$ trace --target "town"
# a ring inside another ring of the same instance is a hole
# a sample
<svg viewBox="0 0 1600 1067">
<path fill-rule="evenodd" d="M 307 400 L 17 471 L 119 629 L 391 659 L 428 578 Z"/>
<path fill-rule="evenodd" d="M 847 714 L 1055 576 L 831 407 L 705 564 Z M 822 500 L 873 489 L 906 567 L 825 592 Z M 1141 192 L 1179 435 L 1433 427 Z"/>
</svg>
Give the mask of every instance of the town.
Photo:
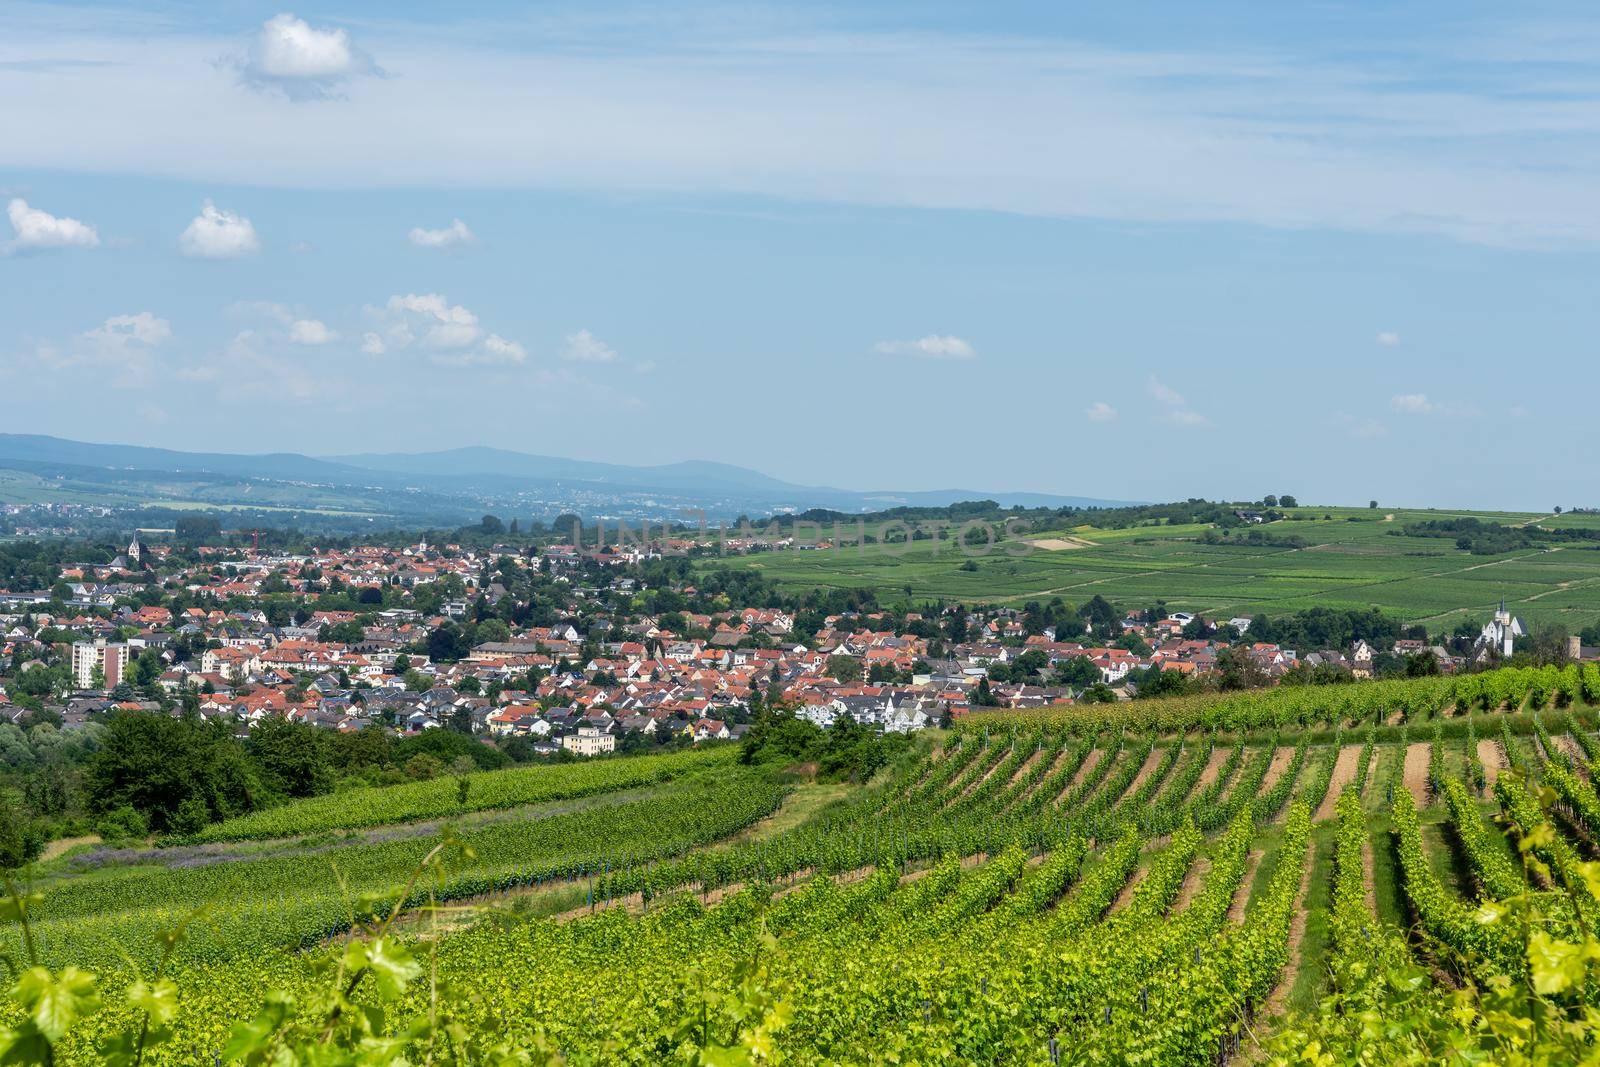
<svg viewBox="0 0 1600 1067">
<path fill-rule="evenodd" d="M 1058 599 L 1005 608 L 931 604 L 917 611 L 885 609 L 870 596 L 792 597 L 720 570 L 696 574 L 690 564 L 709 547 L 693 539 L 534 543 L 363 545 L 286 554 L 238 544 L 145 543 L 135 536 L 122 551 L 94 550 L 28 582 L 41 588 L 1 590 L 0 721 L 78 726 L 119 710 L 221 719 L 242 735 L 272 715 L 341 733 L 376 728 L 402 736 L 441 728 L 477 737 L 524 758 L 597 755 L 741 738 L 759 709 L 784 709 L 825 729 L 844 719 L 886 733 L 909 733 L 992 709 L 1116 701 L 1190 691 L 1445 673 L 1511 661 L 1526 628 L 1503 607 L 1486 625 L 1434 638 L 1373 613 L 1315 612 L 1300 625 L 1262 617 L 1210 620 L 1157 605 L 1125 612 L 1096 596 L 1075 608 Z M 1595 659 L 1600 651 L 1572 636 L 1553 656 Z"/>
</svg>

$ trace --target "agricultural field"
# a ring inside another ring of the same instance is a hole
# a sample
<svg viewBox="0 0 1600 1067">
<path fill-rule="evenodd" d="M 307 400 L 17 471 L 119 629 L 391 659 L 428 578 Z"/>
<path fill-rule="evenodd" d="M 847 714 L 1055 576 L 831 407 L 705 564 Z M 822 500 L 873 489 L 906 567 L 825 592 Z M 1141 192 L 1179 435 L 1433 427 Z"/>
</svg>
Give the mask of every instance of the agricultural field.
<svg viewBox="0 0 1600 1067">
<path fill-rule="evenodd" d="M 1337 1062 L 1507 1062 L 1575 1063 L 1594 1050 L 1583 1012 L 1600 996 L 1600 945 L 1588 934 L 1600 913 L 1599 668 L 1587 666 L 982 714 L 927 734 L 867 784 L 812 786 L 792 769 L 743 765 L 727 749 L 677 758 L 685 764 L 598 779 L 596 763 L 539 769 L 537 784 L 474 795 L 419 791 L 381 822 L 381 796 L 351 804 L 356 818 L 332 821 L 322 799 L 280 809 L 279 822 L 196 844 L 79 851 L 38 866 L 10 910 L 2 951 L 39 963 L 1 1018 L 61 1063 L 137 1062 L 107 1054 L 137 1048 L 140 1063 L 1147 1063 L 1291 1062 L 1313 1045 Z"/>
<path fill-rule="evenodd" d="M 1073 604 L 1098 594 L 1130 609 L 1164 599 L 1170 608 L 1221 617 L 1285 614 L 1311 608 L 1378 608 L 1409 623 L 1423 623 L 1433 632 L 1446 631 L 1464 619 L 1486 621 L 1501 598 L 1525 621 L 1560 623 L 1575 632 L 1600 620 L 1600 550 L 1568 544 L 1486 556 L 1458 550 L 1451 540 L 1395 536 L 1405 523 L 1470 516 L 1485 522 L 1593 528 L 1600 516 L 1346 508 L 1296 508 L 1288 519 L 1252 528 L 1266 535 L 1303 538 L 1305 547 L 1204 544 L 1205 528 L 1192 525 L 1153 525 L 1103 530 L 1088 525 L 1030 534 L 995 546 L 982 558 L 969 557 L 950 540 L 805 551 L 774 551 L 707 562 L 704 566 L 750 567 L 788 588 L 871 588 L 884 603 L 932 599 L 1017 606 L 1026 601 L 1058 596 Z"/>
</svg>

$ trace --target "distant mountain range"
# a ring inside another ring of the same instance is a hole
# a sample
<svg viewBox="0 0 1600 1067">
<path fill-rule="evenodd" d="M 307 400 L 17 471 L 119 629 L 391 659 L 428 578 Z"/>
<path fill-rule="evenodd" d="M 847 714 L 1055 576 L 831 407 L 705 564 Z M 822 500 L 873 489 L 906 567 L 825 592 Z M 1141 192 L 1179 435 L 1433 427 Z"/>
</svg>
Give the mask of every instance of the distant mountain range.
<svg viewBox="0 0 1600 1067">
<path fill-rule="evenodd" d="M 204 502 L 251 504 L 262 500 L 258 485 L 240 486 L 239 501 L 226 501 L 228 482 L 281 483 L 275 491 L 286 506 L 294 506 L 292 486 L 316 487 L 319 491 L 302 506 L 327 508 L 343 488 L 357 492 L 365 511 L 383 507 L 383 502 L 407 494 L 427 493 L 431 511 L 454 499 L 464 515 L 499 501 L 526 511 L 530 500 L 550 510 L 615 500 L 637 515 L 655 503 L 663 514 L 684 506 L 702 506 L 712 515 L 821 507 L 853 512 L 900 506 L 942 506 L 964 500 L 993 499 L 1007 506 L 1048 507 L 1115 506 L 1129 502 L 1039 493 L 957 489 L 929 491 L 857 491 L 793 484 L 744 467 L 719 462 L 687 461 L 655 466 L 631 466 L 544 456 L 479 446 L 420 453 L 370 453 L 316 457 L 290 452 L 251 454 L 181 451 L 130 445 L 89 443 L 41 435 L 0 434 L 0 467 L 41 477 L 113 482 L 125 488 L 174 474 L 207 485 Z M 396 511 L 405 511 L 407 500 L 395 500 Z"/>
</svg>

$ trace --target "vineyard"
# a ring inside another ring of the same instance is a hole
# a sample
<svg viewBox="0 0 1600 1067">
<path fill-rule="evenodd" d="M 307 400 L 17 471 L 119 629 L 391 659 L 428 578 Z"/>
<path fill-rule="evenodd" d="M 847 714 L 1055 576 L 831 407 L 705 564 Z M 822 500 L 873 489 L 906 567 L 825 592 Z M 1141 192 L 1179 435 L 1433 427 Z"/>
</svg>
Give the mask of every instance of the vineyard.
<svg viewBox="0 0 1600 1067">
<path fill-rule="evenodd" d="M 1108 1064 L 1594 1062 L 1600 907 L 1600 673 L 1591 666 L 975 715 L 917 744 L 876 778 L 790 823 L 782 815 L 809 786 L 722 752 L 550 768 L 454 793 L 434 785 L 312 801 L 218 827 L 203 841 L 56 860 L 39 868 L 9 905 L 8 953 L 25 971 L 8 1009 L 12 1061 L 78 1063 L 1104 1063 Z"/>
</svg>

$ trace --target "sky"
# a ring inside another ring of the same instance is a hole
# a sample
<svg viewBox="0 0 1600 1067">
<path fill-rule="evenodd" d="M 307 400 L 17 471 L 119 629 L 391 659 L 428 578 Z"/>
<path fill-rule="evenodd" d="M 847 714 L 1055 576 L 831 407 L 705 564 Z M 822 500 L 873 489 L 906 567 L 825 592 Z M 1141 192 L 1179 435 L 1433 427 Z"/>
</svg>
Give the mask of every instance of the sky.
<svg viewBox="0 0 1600 1067">
<path fill-rule="evenodd" d="M 711 458 L 801 483 L 902 490 L 965 487 L 1153 500 L 1294 493 L 1301 501 L 1530 509 L 1600 505 L 1600 469 L 1589 460 L 1600 316 L 1600 13 L 1590 5 L 1454 3 L 809 4 L 323 3 L 0 4 L 0 431 L 220 451 L 419 451 L 475 444 L 637 465 Z"/>
</svg>

